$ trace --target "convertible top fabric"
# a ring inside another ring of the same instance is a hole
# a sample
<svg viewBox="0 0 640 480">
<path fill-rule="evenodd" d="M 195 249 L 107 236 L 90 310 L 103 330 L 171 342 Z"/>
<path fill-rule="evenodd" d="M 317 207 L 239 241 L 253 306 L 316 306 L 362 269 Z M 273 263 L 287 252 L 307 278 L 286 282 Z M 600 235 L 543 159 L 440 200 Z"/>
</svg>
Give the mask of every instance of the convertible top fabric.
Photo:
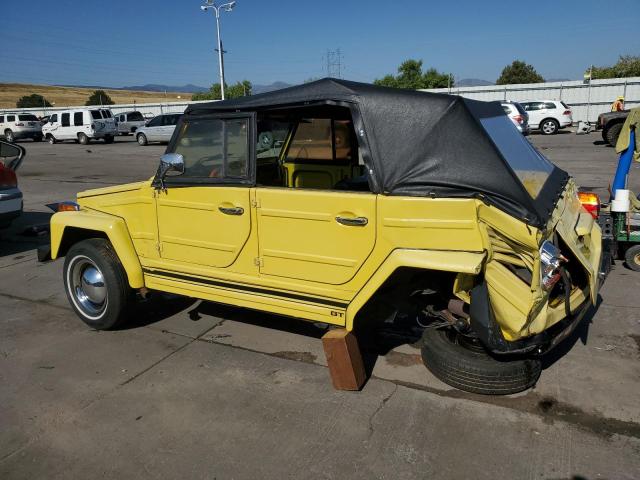
<svg viewBox="0 0 640 480">
<path fill-rule="evenodd" d="M 550 164 L 548 178 L 535 199 L 528 192 L 510 165 L 546 161 L 512 125 L 498 102 L 481 102 L 456 96 L 382 87 L 337 79 L 328 78 L 272 92 L 229 100 L 189 105 L 185 113 L 187 119 L 191 116 L 217 113 L 262 111 L 270 109 L 329 104 L 343 105 L 351 109 L 361 150 L 369 171 L 371 188 L 376 194 L 442 197 L 477 197 L 506 211 L 534 226 L 541 227 L 546 223 L 568 179 L 567 173 Z"/>
</svg>

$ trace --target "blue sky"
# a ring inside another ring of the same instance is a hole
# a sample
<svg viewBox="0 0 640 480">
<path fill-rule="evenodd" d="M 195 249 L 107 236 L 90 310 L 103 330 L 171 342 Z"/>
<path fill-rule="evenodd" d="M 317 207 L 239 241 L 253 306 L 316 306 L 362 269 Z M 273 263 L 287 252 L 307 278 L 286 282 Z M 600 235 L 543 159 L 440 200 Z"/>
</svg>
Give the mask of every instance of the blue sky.
<svg viewBox="0 0 640 480">
<path fill-rule="evenodd" d="M 456 78 L 478 78 L 495 81 L 503 66 L 518 58 L 532 64 L 546 78 L 580 78 L 586 66 L 614 64 L 619 54 L 640 54 L 640 0 L 541 0 L 525 2 L 481 0 L 439 1 L 342 1 L 238 0 L 234 12 L 221 14 L 227 83 L 247 79 L 258 85 L 279 80 L 297 84 L 308 78 L 326 76 L 326 50 L 340 48 L 343 54 L 343 78 L 366 82 L 395 71 L 401 61 L 408 58 L 423 59 L 426 65 L 454 74 Z M 24 1 L 2 0 L 3 22 L 0 31 L 0 82 L 118 86 L 154 83 L 173 85 L 193 84 L 207 86 L 217 79 L 214 14 L 201 12 L 199 0 L 86 0 Z"/>
</svg>

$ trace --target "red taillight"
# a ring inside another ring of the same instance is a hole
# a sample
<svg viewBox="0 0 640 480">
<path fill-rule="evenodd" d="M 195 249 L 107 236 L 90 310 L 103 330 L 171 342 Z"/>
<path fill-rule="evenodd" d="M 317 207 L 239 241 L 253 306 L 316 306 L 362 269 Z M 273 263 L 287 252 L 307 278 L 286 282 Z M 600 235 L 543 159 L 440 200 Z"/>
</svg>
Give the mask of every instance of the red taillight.
<svg viewBox="0 0 640 480">
<path fill-rule="evenodd" d="M 593 218 L 597 219 L 599 214 L 600 206 L 600 202 L 599 198 L 596 193 L 586 192 L 579 192 L 578 197 L 584 209 L 593 216 Z"/>
<path fill-rule="evenodd" d="M 564 115 L 570 115 L 572 114 L 571 110 L 565 110 L 563 114 Z"/>
<path fill-rule="evenodd" d="M 519 124 L 521 124 L 523 123 L 523 119 L 522 115 L 517 115 L 512 118 Z"/>
<path fill-rule="evenodd" d="M 1 165 L 0 166 L 0 187 L 17 187 L 17 177 L 14 171 Z"/>
</svg>

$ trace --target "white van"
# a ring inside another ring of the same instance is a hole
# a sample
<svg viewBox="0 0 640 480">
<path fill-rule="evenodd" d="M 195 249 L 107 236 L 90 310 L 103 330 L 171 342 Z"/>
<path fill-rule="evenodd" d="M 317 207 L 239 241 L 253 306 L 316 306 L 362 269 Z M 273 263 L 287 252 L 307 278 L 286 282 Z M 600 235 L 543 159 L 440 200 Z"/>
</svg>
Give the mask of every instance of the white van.
<svg viewBox="0 0 640 480">
<path fill-rule="evenodd" d="M 138 128 L 144 126 L 146 121 L 144 117 L 141 112 L 137 111 L 130 111 L 126 112 L 121 112 L 114 115 L 117 125 L 118 134 L 123 135 L 127 135 L 134 134 Z"/>
<path fill-rule="evenodd" d="M 50 115 L 49 120 L 42 128 L 42 132 L 47 141 L 52 144 L 59 141 L 70 140 L 74 140 L 82 144 L 86 144 L 93 139 L 102 139 L 107 143 L 112 143 L 117 132 L 116 123 L 110 110 L 102 108 L 87 108 L 85 109 L 76 109 L 65 111 L 59 111 Z"/>
</svg>

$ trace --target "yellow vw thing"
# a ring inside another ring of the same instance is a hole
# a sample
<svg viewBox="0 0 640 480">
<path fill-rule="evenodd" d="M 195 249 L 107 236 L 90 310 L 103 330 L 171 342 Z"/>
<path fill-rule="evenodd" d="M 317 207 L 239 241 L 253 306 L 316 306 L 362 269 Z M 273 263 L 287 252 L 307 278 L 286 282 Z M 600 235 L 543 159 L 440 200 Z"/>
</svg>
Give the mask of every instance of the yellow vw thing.
<svg viewBox="0 0 640 480">
<path fill-rule="evenodd" d="M 136 292 L 161 291 L 325 323 L 366 334 L 381 328 L 417 332 L 422 336 L 424 364 L 440 379 L 460 389 L 487 394 L 513 393 L 534 385 L 541 371 L 541 356 L 567 336 L 597 297 L 601 262 L 601 232 L 592 215 L 582 207 L 574 180 L 544 157 L 515 129 L 499 105 L 451 96 L 385 88 L 335 79 L 325 79 L 271 93 L 190 106 L 182 117 L 154 178 L 136 183 L 82 192 L 51 219 L 51 250 L 41 252 L 41 259 L 65 257 L 64 282 L 69 301 L 80 318 L 93 329 L 109 329 L 125 320 Z"/>
</svg>

